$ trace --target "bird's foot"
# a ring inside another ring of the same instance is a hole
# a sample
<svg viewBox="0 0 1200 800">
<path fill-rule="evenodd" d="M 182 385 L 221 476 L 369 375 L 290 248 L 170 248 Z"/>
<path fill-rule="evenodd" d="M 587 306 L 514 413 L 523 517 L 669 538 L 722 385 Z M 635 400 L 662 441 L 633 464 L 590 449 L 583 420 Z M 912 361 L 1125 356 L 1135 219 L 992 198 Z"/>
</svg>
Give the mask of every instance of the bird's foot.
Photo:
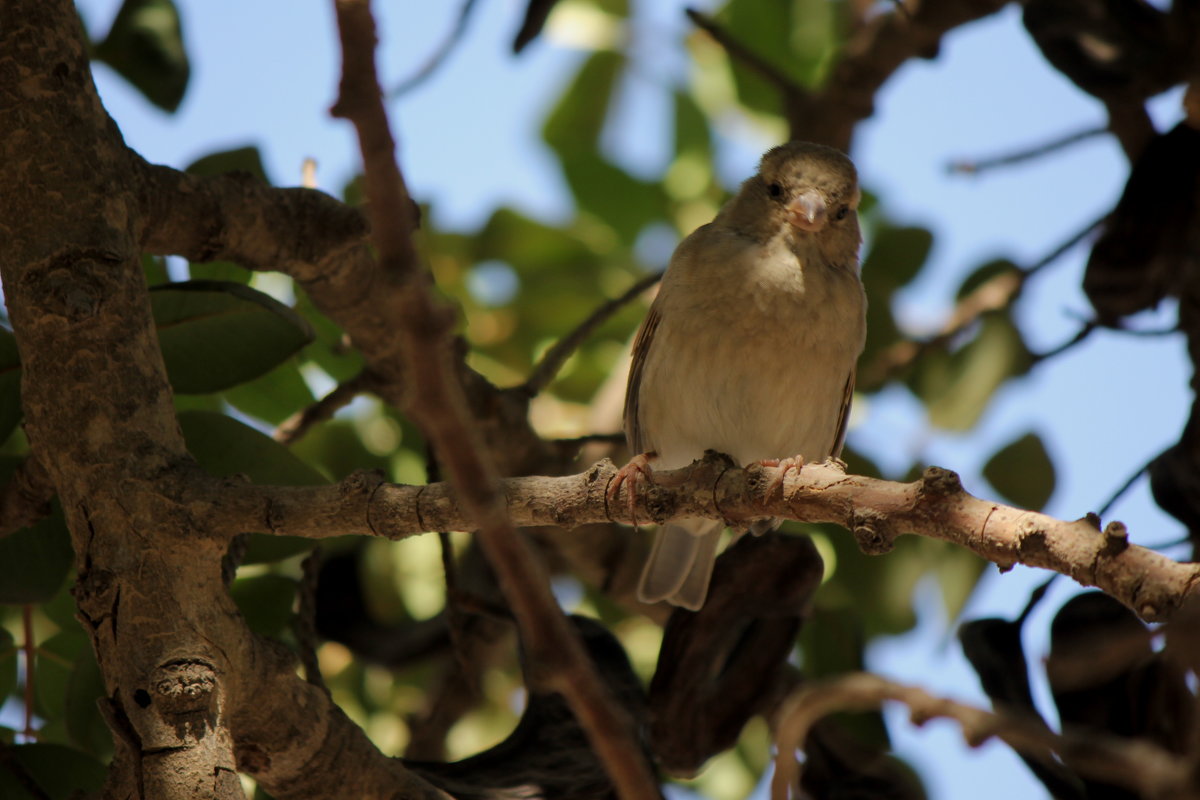
<svg viewBox="0 0 1200 800">
<path fill-rule="evenodd" d="M 621 486 L 627 482 L 626 492 L 629 514 L 632 524 L 636 529 L 639 525 L 636 515 L 637 496 L 639 489 L 639 484 L 644 481 L 648 483 L 652 482 L 652 472 L 649 461 L 657 455 L 651 452 L 636 455 L 624 466 L 619 469 L 607 488 L 606 495 L 607 501 L 610 505 L 615 502 L 620 492 Z"/>
<path fill-rule="evenodd" d="M 805 462 L 802 456 L 798 455 L 781 459 L 767 459 L 757 462 L 764 467 L 774 467 L 778 470 L 765 489 L 764 496 L 769 499 L 777 492 L 780 498 L 784 500 L 783 485 L 787 473 L 794 470 L 799 474 Z"/>
</svg>

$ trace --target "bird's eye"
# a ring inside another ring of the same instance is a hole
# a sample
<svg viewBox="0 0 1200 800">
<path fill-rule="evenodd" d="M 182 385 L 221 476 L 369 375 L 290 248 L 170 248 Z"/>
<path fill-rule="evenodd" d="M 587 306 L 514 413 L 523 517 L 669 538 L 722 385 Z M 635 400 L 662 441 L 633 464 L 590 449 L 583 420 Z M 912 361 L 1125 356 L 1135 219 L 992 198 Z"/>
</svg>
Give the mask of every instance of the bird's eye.
<svg viewBox="0 0 1200 800">
<path fill-rule="evenodd" d="M 777 183 L 772 183 L 767 187 L 769 195 L 774 198 L 778 198 L 782 195 L 783 191 L 781 186 Z"/>
<path fill-rule="evenodd" d="M 835 219 L 840 220 L 844 219 L 848 214 L 849 210 L 849 206 L 843 206 L 835 213 Z"/>
</svg>

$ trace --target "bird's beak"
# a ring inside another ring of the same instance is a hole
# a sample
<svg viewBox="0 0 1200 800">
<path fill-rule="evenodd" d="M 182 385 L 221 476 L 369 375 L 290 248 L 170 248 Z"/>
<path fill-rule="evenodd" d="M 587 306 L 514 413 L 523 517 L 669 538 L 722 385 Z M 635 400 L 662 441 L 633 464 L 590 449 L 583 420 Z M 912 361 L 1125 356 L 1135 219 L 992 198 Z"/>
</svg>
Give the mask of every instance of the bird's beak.
<svg viewBox="0 0 1200 800">
<path fill-rule="evenodd" d="M 824 228 L 827 218 L 827 211 L 824 199 L 817 191 L 809 189 L 801 193 L 788 204 L 787 211 L 790 223 L 795 227 L 807 232 L 817 232 Z"/>
</svg>

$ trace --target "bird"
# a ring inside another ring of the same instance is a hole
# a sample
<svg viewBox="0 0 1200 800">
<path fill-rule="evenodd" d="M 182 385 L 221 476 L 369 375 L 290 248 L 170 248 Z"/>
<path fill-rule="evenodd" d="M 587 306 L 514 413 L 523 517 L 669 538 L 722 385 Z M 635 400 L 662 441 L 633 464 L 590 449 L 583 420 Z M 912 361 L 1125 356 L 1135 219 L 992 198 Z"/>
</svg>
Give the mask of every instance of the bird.
<svg viewBox="0 0 1200 800">
<path fill-rule="evenodd" d="M 820 144 L 792 140 L 765 152 L 757 170 L 715 217 L 682 240 L 669 261 L 658 292 L 635 337 L 624 410 L 625 437 L 634 457 L 608 486 L 611 500 L 626 482 L 631 511 L 640 482 L 652 480 L 652 469 L 680 469 L 710 451 L 726 454 L 742 466 L 756 462 L 780 468 L 767 491 L 781 490 L 785 472 L 841 454 L 857 364 L 866 338 L 866 298 L 860 276 L 858 207 L 861 197 L 855 165 L 843 152 Z M 700 610 L 706 598 L 723 522 L 687 517 L 661 525 L 640 578 L 637 597 L 644 603 L 667 602 L 691 610 Z M 748 526 L 757 534 L 778 527 L 780 520 L 762 519 Z"/>
</svg>

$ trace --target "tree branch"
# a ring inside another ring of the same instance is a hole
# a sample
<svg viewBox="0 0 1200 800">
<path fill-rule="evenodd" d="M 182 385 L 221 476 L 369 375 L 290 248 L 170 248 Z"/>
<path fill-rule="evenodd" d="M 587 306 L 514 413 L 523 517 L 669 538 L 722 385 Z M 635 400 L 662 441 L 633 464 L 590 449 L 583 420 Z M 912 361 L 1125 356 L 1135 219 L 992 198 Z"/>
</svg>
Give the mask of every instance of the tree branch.
<svg viewBox="0 0 1200 800">
<path fill-rule="evenodd" d="M 1067 521 L 978 498 L 966 492 L 953 472 L 931 467 L 919 481 L 900 483 L 846 474 L 838 462 L 805 465 L 798 476 L 789 471 L 782 492 L 763 497 L 776 468 L 734 468 L 722 459 L 711 457 L 679 470 L 654 472 L 652 485 L 637 494 L 634 512 L 640 520 L 659 522 L 688 517 L 705 517 L 739 524 L 762 517 L 836 523 L 850 530 L 866 553 L 886 553 L 898 535 L 913 534 L 953 542 L 998 565 L 1003 572 L 1020 563 L 1065 574 L 1083 585 L 1099 587 L 1151 622 L 1169 618 L 1200 582 L 1200 565 L 1180 563 L 1149 549 L 1129 543 L 1124 525 L 1115 521 L 1101 532 L 1094 517 Z M 467 505 L 447 482 L 415 487 L 386 483 L 380 475 L 362 472 L 353 474 L 337 485 L 318 487 L 232 487 L 217 504 L 206 507 L 216 525 L 278 534 L 319 538 L 350 534 L 400 539 L 434 530 L 469 530 L 474 524 Z M 513 477 L 499 483 L 514 525 L 575 527 L 600 522 L 631 523 L 627 498 L 622 493 L 611 507 L 607 502 L 606 489 L 618 470 L 607 460 L 571 477 Z"/>
<path fill-rule="evenodd" d="M 343 57 L 342 82 L 334 113 L 353 122 L 360 141 L 373 238 L 388 282 L 379 288 L 391 295 L 399 313 L 393 317 L 403 363 L 415 391 L 406 406 L 433 445 L 436 456 L 458 490 L 491 564 L 497 573 L 533 663 L 546 670 L 552 685 L 564 695 L 608 772 L 619 794 L 629 800 L 660 797 L 657 786 L 639 747 L 631 718 L 616 706 L 550 592 L 548 578 L 529 545 L 512 526 L 499 493 L 499 477 L 470 414 L 460 381 L 451 365 L 449 331 L 454 318 L 448 308 L 436 304 L 428 288 L 428 275 L 419 269 L 411 225 L 405 224 L 405 213 L 410 203 L 394 154 L 395 146 L 390 130 L 375 69 L 375 25 L 367 0 L 335 0 Z"/>
<path fill-rule="evenodd" d="M 1070 769 L 1133 790 L 1140 797 L 1194 798 L 1198 795 L 1190 764 L 1150 742 L 1096 733 L 1056 734 L 1040 722 L 1028 718 L 990 712 L 947 699 L 935 697 L 920 688 L 903 685 L 868 673 L 856 673 L 804 687 L 791 697 L 780 712 L 776 772 L 772 782 L 772 800 L 787 800 L 790 788 L 799 786 L 801 768 L 795 758 L 796 749 L 802 749 L 809 732 L 820 719 L 834 712 L 875 710 L 890 700 L 908 705 L 914 724 L 919 725 L 936 718 L 949 718 L 959 723 L 967 743 L 975 748 L 995 736 L 1019 751 L 1052 761 L 1056 753 Z"/>
</svg>

